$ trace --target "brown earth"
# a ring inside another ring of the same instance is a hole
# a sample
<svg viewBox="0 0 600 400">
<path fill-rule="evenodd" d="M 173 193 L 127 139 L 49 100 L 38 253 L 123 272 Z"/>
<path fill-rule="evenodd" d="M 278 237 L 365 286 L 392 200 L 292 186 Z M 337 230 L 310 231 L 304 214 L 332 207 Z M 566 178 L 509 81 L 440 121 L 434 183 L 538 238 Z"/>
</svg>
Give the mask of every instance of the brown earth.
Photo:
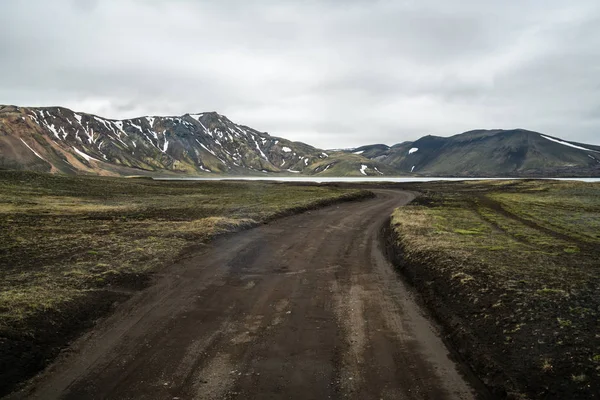
<svg viewBox="0 0 600 400">
<path fill-rule="evenodd" d="M 379 244 L 380 229 L 394 208 L 413 200 L 411 193 L 378 189 L 376 198 L 361 202 L 340 204 L 275 221 L 252 230 L 216 240 L 181 262 L 165 270 L 151 287 L 137 294 L 117 308 L 115 313 L 78 341 L 47 371 L 21 392 L 14 393 L 8 398 L 125 399 L 229 399 L 315 399 L 338 398 L 373 399 L 459 399 L 488 398 L 462 365 L 453 362 L 438 333 L 385 258 Z"/>
</svg>

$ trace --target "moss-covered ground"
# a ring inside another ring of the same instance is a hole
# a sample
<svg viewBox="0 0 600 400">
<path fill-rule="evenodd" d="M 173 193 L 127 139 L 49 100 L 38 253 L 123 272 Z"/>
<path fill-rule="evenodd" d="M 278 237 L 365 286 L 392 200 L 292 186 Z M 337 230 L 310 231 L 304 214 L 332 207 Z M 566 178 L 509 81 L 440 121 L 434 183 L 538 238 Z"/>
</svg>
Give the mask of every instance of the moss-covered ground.
<svg viewBox="0 0 600 400">
<path fill-rule="evenodd" d="M 78 176 L 72 177 L 37 173 L 0 171 L 0 355 L 0 394 L 11 388 L 13 384 L 46 365 L 65 344 L 96 318 L 109 312 L 115 302 L 123 301 L 132 291 L 146 286 L 152 273 L 175 261 L 192 248 L 218 235 L 256 225 L 277 217 L 337 201 L 359 198 L 369 193 L 364 191 L 312 185 L 294 185 L 281 183 L 161 181 L 141 178 L 135 179 Z"/>
<path fill-rule="evenodd" d="M 392 221 L 401 257 L 400 266 L 421 291 L 447 329 L 451 339 L 471 365 L 492 389 L 503 395 L 509 394 L 519 398 L 560 399 L 596 399 L 600 395 L 600 185 L 592 183 L 526 180 L 514 181 L 441 182 L 412 185 L 423 194 L 411 205 L 395 210 Z"/>
</svg>

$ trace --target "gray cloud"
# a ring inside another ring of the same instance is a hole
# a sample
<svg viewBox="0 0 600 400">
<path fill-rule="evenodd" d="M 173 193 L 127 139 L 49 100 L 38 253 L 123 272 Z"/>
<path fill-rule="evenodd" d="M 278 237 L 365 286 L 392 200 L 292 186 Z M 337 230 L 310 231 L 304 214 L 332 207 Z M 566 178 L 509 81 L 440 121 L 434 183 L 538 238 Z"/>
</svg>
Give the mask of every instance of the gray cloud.
<svg viewBox="0 0 600 400">
<path fill-rule="evenodd" d="M 266 0 L 248 1 L 85 0 L 25 0 L 4 4 L 0 19 L 0 103 L 27 105 L 61 105 L 114 118 L 217 110 L 235 121 L 278 135 L 324 147 L 348 147 L 368 143 L 396 143 L 426 134 L 451 135 L 468 129 L 522 127 L 581 142 L 599 143 L 600 116 L 600 4 L 594 0 L 583 0 L 570 4 L 556 0 L 489 2 L 466 0 L 457 2 L 431 1 L 284 1 Z"/>
</svg>

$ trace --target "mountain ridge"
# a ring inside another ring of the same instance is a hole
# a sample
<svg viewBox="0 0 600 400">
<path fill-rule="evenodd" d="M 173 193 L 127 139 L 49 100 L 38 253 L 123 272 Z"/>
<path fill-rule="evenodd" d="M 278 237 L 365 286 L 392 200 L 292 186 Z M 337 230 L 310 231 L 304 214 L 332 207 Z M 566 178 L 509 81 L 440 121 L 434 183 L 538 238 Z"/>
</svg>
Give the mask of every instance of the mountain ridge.
<svg viewBox="0 0 600 400">
<path fill-rule="evenodd" d="M 506 130 L 501 129 L 481 130 L 473 130 L 447 137 L 428 135 L 414 141 L 404 142 L 393 146 L 369 145 L 350 150 L 352 153 L 359 149 L 362 155 L 392 167 L 400 173 L 416 173 L 427 176 L 462 176 L 466 177 L 493 176 L 535 177 L 562 176 L 600 176 L 600 146 L 568 141 L 538 132 L 518 128 Z"/>
<path fill-rule="evenodd" d="M 146 116 L 122 120 L 106 118 L 61 107 L 25 107 L 0 105 L 0 169 L 20 169 L 69 174 L 132 175 L 266 175 L 367 176 L 398 175 L 486 177 L 495 176 L 600 176 L 600 146 L 573 142 L 525 129 L 477 129 L 447 137 L 428 135 L 413 141 L 405 141 L 394 145 L 374 144 L 343 150 L 326 150 L 259 131 L 245 125 L 235 123 L 216 111 L 170 116 Z"/>
<path fill-rule="evenodd" d="M 209 112 L 176 116 L 147 116 L 121 120 L 109 119 L 90 114 L 77 112 L 61 107 L 45 107 L 35 108 L 11 106 L 0 106 L 0 168 L 43 170 L 47 172 L 121 174 L 140 172 L 181 173 L 186 174 L 223 173 L 241 175 L 267 173 L 297 174 L 311 172 L 308 167 L 315 164 L 312 172 L 316 171 L 329 156 L 326 152 L 301 142 L 295 142 L 233 123 L 227 117 L 216 112 Z M 325 167 L 341 160 L 333 160 Z"/>
</svg>

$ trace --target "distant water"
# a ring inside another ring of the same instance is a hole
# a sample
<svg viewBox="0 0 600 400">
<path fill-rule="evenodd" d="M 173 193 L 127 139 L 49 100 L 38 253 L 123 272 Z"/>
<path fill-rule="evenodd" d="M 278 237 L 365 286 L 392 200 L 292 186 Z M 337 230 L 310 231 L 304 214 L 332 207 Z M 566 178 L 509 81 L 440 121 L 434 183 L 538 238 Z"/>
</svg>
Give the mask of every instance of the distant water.
<svg viewBox="0 0 600 400">
<path fill-rule="evenodd" d="M 197 181 L 217 181 L 236 180 L 259 181 L 306 182 L 320 183 L 351 182 L 358 183 L 365 182 L 398 182 L 402 183 L 411 182 L 451 181 L 489 180 L 503 180 L 526 179 L 528 178 L 453 178 L 431 177 L 277 177 L 267 176 L 263 177 L 259 176 L 252 177 L 245 176 L 241 177 L 209 177 L 161 178 L 153 178 L 157 180 L 174 180 Z M 600 182 L 600 178 L 540 178 L 543 179 L 566 180 L 588 182 Z"/>
</svg>

